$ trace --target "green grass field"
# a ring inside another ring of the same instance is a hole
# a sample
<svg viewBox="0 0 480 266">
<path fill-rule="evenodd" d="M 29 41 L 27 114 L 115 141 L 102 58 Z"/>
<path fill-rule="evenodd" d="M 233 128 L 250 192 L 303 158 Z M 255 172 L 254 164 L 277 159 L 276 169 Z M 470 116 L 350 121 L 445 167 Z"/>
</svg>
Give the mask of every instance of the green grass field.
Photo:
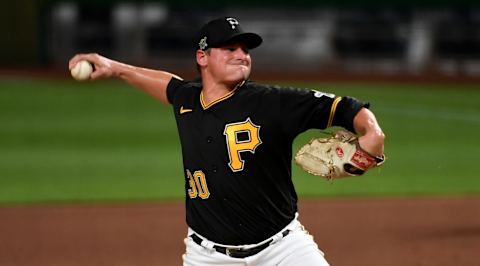
<svg viewBox="0 0 480 266">
<path fill-rule="evenodd" d="M 183 200 L 183 180 L 180 149 L 175 122 L 170 107 L 162 105 L 145 94 L 119 82 L 113 81 L 80 83 L 71 81 L 7 78 L 0 78 L 0 204 L 19 203 L 97 201 Z M 459 195 L 480 193 L 480 181 L 476 166 L 478 158 L 480 122 L 480 86 L 372 84 L 340 83 L 317 84 L 289 83 L 301 87 L 308 87 L 343 95 L 350 95 L 370 102 L 387 136 L 386 145 L 387 162 L 382 168 L 375 169 L 364 176 L 328 182 L 306 174 L 294 165 L 294 180 L 301 197 L 313 197 Z M 294 150 L 314 136 L 323 136 L 319 132 L 311 130 L 300 136 L 295 142 Z"/>
</svg>

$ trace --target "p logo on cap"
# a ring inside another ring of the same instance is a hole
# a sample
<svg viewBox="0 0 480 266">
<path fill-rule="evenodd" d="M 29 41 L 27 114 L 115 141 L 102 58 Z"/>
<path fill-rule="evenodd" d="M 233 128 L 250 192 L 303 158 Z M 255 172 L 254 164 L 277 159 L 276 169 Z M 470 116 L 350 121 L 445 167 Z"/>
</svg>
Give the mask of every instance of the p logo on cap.
<svg viewBox="0 0 480 266">
<path fill-rule="evenodd" d="M 226 19 L 230 24 L 233 30 L 234 29 L 235 29 L 238 24 L 239 26 L 239 22 L 234 18 L 226 18 Z"/>
</svg>

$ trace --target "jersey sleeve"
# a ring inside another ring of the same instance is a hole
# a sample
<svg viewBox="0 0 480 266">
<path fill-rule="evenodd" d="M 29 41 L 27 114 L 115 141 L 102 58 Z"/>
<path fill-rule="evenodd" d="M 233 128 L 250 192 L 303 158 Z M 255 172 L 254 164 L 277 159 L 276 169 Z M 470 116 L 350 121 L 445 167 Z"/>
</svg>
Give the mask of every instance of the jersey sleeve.
<svg viewBox="0 0 480 266">
<path fill-rule="evenodd" d="M 170 104 L 173 104 L 174 100 L 175 97 L 179 90 L 179 88 L 185 84 L 187 83 L 174 77 L 173 76 L 167 86 L 167 98 Z"/>
<path fill-rule="evenodd" d="M 307 89 L 289 88 L 281 89 L 280 109 L 283 117 L 282 122 L 284 129 L 293 137 L 309 129 L 324 129 L 333 126 L 340 126 L 354 132 L 353 125 L 353 120 L 355 116 L 362 107 L 368 107 L 369 104 L 360 101 L 352 97 L 340 97 L 333 94 Z"/>
<path fill-rule="evenodd" d="M 356 133 L 354 129 L 353 122 L 355 115 L 359 112 L 361 108 L 369 108 L 370 104 L 366 102 L 363 102 L 353 97 L 347 96 L 345 97 L 341 97 L 335 110 L 331 115 L 332 117 L 332 126 L 340 126 L 352 132 Z"/>
</svg>

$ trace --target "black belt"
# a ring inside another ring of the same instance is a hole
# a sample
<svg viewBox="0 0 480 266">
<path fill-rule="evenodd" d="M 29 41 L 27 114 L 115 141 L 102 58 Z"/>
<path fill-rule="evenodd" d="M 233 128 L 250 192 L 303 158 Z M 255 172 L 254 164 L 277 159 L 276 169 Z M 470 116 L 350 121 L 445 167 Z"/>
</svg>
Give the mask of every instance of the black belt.
<svg viewBox="0 0 480 266">
<path fill-rule="evenodd" d="M 252 256 L 260 252 L 269 246 L 273 242 L 273 238 L 265 243 L 256 247 L 250 248 L 251 249 L 235 248 L 228 248 L 216 245 L 212 246 L 216 251 L 224 254 L 234 258 L 243 258 L 247 257 Z M 201 244 L 203 240 L 198 235 L 194 234 L 190 235 L 190 236 L 195 243 L 199 245 L 201 245 Z M 282 237 L 284 237 L 288 235 L 291 231 L 290 230 L 286 230 L 282 232 Z"/>
</svg>

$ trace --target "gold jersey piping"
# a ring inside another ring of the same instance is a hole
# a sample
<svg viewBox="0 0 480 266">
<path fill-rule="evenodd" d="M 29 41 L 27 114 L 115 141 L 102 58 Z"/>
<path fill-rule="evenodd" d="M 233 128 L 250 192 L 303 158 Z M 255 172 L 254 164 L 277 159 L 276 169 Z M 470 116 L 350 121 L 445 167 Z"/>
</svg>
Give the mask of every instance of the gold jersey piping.
<svg viewBox="0 0 480 266">
<path fill-rule="evenodd" d="M 332 126 L 333 120 L 336 110 L 338 103 L 341 101 L 342 97 L 337 97 L 333 102 L 332 104 L 330 113 L 328 122 L 326 128 L 327 128 Z"/>
<path fill-rule="evenodd" d="M 205 110 L 209 108 L 217 103 L 227 99 L 231 97 L 239 87 L 240 87 L 246 82 L 244 81 L 243 81 L 236 85 L 234 89 L 218 99 L 208 104 L 205 103 L 203 94 L 203 90 L 201 91 L 200 96 L 200 102 L 202 106 L 203 110 Z"/>
</svg>

